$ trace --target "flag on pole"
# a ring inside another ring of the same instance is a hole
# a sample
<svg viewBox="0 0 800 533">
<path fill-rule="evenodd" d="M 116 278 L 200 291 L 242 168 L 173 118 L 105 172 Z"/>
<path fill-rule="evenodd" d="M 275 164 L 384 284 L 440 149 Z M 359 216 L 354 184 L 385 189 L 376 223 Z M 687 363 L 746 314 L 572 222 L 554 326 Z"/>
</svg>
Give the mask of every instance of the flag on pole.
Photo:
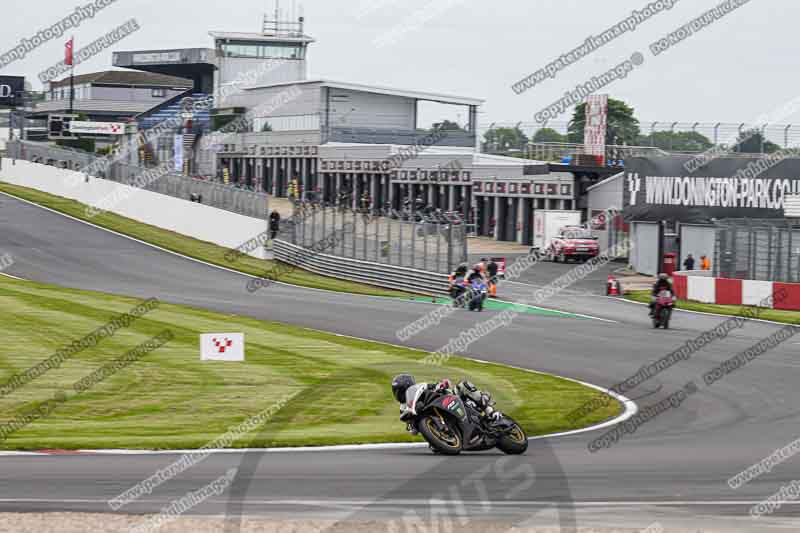
<svg viewBox="0 0 800 533">
<path fill-rule="evenodd" d="M 65 49 L 65 65 L 73 66 L 74 54 L 73 56 L 74 36 L 68 41 L 66 42 Z"/>
</svg>

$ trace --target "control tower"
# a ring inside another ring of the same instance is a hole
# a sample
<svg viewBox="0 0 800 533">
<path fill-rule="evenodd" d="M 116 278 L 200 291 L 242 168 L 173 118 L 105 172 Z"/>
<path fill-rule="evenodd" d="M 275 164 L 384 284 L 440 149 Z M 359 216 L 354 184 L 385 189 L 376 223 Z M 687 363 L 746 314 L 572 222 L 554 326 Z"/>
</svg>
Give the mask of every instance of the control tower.
<svg viewBox="0 0 800 533">
<path fill-rule="evenodd" d="M 295 20 L 282 20 L 280 12 L 277 8 L 273 17 L 264 15 L 261 33 L 209 31 L 213 41 L 213 48 L 195 48 L 130 51 L 114 52 L 113 57 L 113 66 L 164 74 L 194 80 L 193 94 L 214 94 L 216 108 L 236 107 L 229 98 L 219 98 L 223 96 L 238 94 L 246 88 L 259 85 L 301 81 L 307 78 L 306 56 L 309 44 L 313 43 L 314 39 L 304 34 L 304 17 L 299 17 Z"/>
<path fill-rule="evenodd" d="M 223 32 L 212 31 L 210 34 L 214 41 L 217 61 L 217 70 L 215 78 L 215 97 L 219 97 L 221 88 L 229 87 L 221 94 L 238 94 L 245 88 L 262 85 L 302 81 L 307 79 L 307 64 L 306 59 L 308 48 L 314 39 L 304 34 L 304 18 L 300 17 L 295 21 L 280 20 L 280 12 L 276 9 L 274 19 L 264 16 L 262 33 Z M 226 98 L 216 98 L 217 107 L 231 107 L 230 102 L 225 102 Z"/>
</svg>

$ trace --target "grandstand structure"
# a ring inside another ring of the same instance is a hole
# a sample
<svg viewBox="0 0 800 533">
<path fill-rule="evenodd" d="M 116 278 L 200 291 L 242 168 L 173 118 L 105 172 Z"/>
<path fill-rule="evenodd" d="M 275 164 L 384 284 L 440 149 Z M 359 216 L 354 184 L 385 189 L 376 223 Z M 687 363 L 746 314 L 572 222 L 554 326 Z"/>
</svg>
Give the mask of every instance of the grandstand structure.
<svg viewBox="0 0 800 533">
<path fill-rule="evenodd" d="M 265 16 L 260 33 L 210 31 L 211 48 L 158 49 L 118 51 L 113 54 L 113 66 L 156 76 L 168 76 L 188 81 L 188 87 L 135 116 L 140 149 L 129 152 L 127 164 L 148 166 L 180 161 L 174 168 L 190 176 L 201 176 L 280 197 L 295 194 L 301 199 L 401 211 L 422 204 L 429 210 L 460 213 L 480 234 L 528 245 L 531 241 L 534 209 L 580 209 L 580 187 L 576 185 L 589 174 L 594 182 L 610 173 L 608 169 L 583 169 L 580 174 L 536 160 L 480 153 L 478 118 L 483 99 L 435 91 L 392 88 L 379 85 L 308 77 L 308 56 L 315 39 L 305 33 L 305 19 L 282 20 Z M 442 122 L 438 128 L 421 124 L 421 106 L 443 104 L 465 123 Z M 169 129 L 158 128 L 158 135 L 141 135 L 164 123 Z"/>
</svg>

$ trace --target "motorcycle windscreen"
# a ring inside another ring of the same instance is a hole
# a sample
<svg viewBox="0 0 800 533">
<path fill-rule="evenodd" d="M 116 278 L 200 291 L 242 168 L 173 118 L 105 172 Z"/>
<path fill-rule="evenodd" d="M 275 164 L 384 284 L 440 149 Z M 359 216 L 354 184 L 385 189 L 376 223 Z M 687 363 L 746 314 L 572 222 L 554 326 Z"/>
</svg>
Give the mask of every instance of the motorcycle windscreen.
<svg viewBox="0 0 800 533">
<path fill-rule="evenodd" d="M 416 415 L 416 404 L 419 399 L 425 391 L 427 386 L 425 383 L 421 383 L 410 386 L 406 391 L 406 404 L 409 409 Z"/>
</svg>

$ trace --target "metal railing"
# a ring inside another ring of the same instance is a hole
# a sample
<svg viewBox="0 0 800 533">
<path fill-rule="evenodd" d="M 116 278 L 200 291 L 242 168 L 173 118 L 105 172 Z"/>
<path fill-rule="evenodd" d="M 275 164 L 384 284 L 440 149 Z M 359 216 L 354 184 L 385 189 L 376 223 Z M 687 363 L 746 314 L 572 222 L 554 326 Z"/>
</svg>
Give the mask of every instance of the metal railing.
<svg viewBox="0 0 800 533">
<path fill-rule="evenodd" d="M 385 144 L 412 145 L 420 143 L 431 136 L 433 130 L 400 130 L 357 127 L 332 126 L 322 128 L 323 142 L 363 143 L 374 144 Z M 474 147 L 476 140 L 476 134 L 468 131 L 460 130 L 446 130 L 447 135 L 438 138 L 435 144 L 439 146 L 456 147 Z"/>
<path fill-rule="evenodd" d="M 782 123 L 748 123 L 666 121 L 639 121 L 640 134 L 636 140 L 627 139 L 628 144 L 636 144 L 678 153 L 697 153 L 705 150 L 700 141 L 732 148 L 733 152 L 738 154 L 739 150 L 733 148 L 740 136 L 752 130 L 761 133 L 756 152 L 768 153 L 771 143 L 781 148 L 800 147 L 800 124 Z M 488 152 L 524 151 L 528 142 L 555 141 L 552 134 L 554 130 L 566 143 L 570 123 L 566 121 L 556 121 L 543 124 L 526 122 L 512 123 L 495 123 L 479 126 L 478 131 L 482 147 Z M 525 140 L 520 137 L 515 143 L 505 139 L 504 147 L 485 142 L 493 137 L 488 133 L 501 128 L 519 129 L 525 135 Z M 619 145 L 623 142 L 610 137 L 607 141 L 609 145 Z M 543 130 L 548 130 L 545 136 L 536 137 Z M 787 114 L 784 120 L 791 115 Z M 704 141 L 699 136 L 705 137 Z"/>
<path fill-rule="evenodd" d="M 268 214 L 268 195 L 224 185 L 218 182 L 189 177 L 167 170 L 163 167 L 145 168 L 118 162 L 107 165 L 106 170 L 98 172 L 95 177 L 117 182 L 170 196 L 200 203 L 253 218 L 267 219 Z M 93 154 L 69 148 L 52 146 L 46 143 L 37 143 L 17 140 L 7 143 L 7 157 L 79 171 L 89 166 L 97 159 Z"/>
<path fill-rule="evenodd" d="M 275 258 L 281 261 L 318 274 L 381 287 L 422 294 L 439 295 L 448 293 L 448 282 L 447 275 L 414 269 L 338 256 L 305 248 L 279 239 L 274 242 L 273 251 Z"/>
<path fill-rule="evenodd" d="M 785 282 L 800 282 L 800 220 L 794 219 L 727 219 L 716 222 L 716 230 L 713 267 L 714 276 L 727 278 Z"/>
<path fill-rule="evenodd" d="M 281 239 L 304 248 L 320 247 L 333 235 L 339 236 L 323 251 L 329 255 L 409 268 L 429 272 L 450 273 L 459 264 L 467 260 L 466 226 L 459 216 L 453 213 L 441 214 L 402 213 L 392 210 L 354 210 L 340 206 L 316 204 L 304 204 L 295 208 L 302 209 L 302 215 L 295 214 L 281 230 Z"/>
<path fill-rule="evenodd" d="M 525 150 L 526 158 L 541 161 L 559 161 L 566 157 L 590 155 L 590 151 L 584 144 L 547 142 L 549 143 L 530 143 Z M 633 157 L 641 157 L 666 156 L 671 154 L 661 149 L 647 146 L 622 146 L 610 145 L 605 148 L 605 161 L 612 161 L 624 160 Z"/>
</svg>

